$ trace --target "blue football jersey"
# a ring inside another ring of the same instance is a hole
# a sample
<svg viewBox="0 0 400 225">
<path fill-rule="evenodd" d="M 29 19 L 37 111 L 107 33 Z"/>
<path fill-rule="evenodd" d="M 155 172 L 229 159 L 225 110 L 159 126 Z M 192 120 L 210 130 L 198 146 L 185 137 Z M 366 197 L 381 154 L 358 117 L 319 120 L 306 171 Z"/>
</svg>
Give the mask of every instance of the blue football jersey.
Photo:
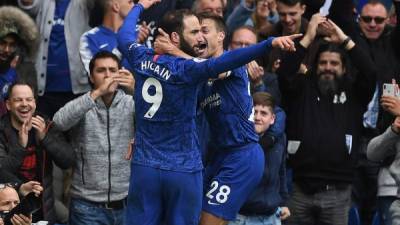
<svg viewBox="0 0 400 225">
<path fill-rule="evenodd" d="M 117 33 L 101 25 L 86 32 L 81 36 L 80 43 L 80 54 L 82 62 L 87 72 L 89 73 L 89 65 L 90 61 L 97 52 L 104 51 L 108 51 L 113 53 L 118 56 L 121 60 L 122 66 L 129 70 L 132 70 L 129 64 L 126 59 L 122 57 L 122 55 L 118 49 L 117 37 Z"/>
<path fill-rule="evenodd" d="M 273 38 L 250 47 L 236 50 L 226 53 L 220 57 L 206 60 L 193 59 L 188 60 L 167 55 L 155 55 L 154 51 L 136 42 L 136 31 L 131 27 L 135 27 L 144 8 L 141 4 L 136 4 L 125 19 L 123 24 L 118 34 L 118 47 L 133 69 L 135 74 L 135 115 L 136 121 L 135 150 L 132 162 L 138 164 L 168 170 L 189 172 L 202 169 L 202 165 L 195 122 L 198 84 L 206 81 L 210 78 L 217 78 L 220 73 L 239 67 L 267 53 L 271 48 Z"/>
<path fill-rule="evenodd" d="M 227 77 L 221 80 L 212 80 L 203 85 L 199 95 L 200 107 L 205 113 L 210 125 L 210 138 L 213 145 L 218 149 L 231 149 L 237 147 L 241 147 L 249 143 L 258 142 L 258 136 L 255 131 L 254 127 L 253 112 L 253 102 L 250 93 L 250 85 L 246 68 L 242 66 L 227 73 Z"/>
<path fill-rule="evenodd" d="M 195 122 L 198 82 L 205 81 L 209 78 L 206 72 L 199 76 L 191 71 L 189 65 L 186 60 L 164 55 L 159 57 L 154 56 L 151 50 L 143 46 L 132 46 L 135 58 L 132 65 L 134 69 L 136 82 L 135 89 L 135 103 L 136 129 L 134 162 L 158 168 L 170 170 L 185 171 L 192 171 L 202 169 L 201 157 L 197 135 Z M 193 65 L 198 63 L 193 61 Z"/>
</svg>

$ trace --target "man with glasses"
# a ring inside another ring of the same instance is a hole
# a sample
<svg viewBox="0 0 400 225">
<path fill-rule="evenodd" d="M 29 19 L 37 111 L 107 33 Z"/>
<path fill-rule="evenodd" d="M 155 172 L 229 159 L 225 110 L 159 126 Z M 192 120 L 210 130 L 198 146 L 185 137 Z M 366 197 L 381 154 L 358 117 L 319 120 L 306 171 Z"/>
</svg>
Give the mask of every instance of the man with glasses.
<svg viewBox="0 0 400 225">
<path fill-rule="evenodd" d="M 273 72 L 274 68 L 272 68 L 272 71 L 267 71 L 267 69 L 262 66 L 255 60 L 247 64 L 247 70 L 251 84 L 251 93 L 260 92 L 267 92 L 271 94 L 274 98 L 278 106 L 280 103 L 281 95 L 280 93 L 278 81 L 276 74 Z M 256 31 L 253 27 L 245 25 L 237 28 L 233 32 L 231 41 L 229 45 L 229 49 L 233 50 L 234 49 L 245 47 L 256 44 L 257 42 L 257 36 Z"/>
<path fill-rule="evenodd" d="M 368 40 L 377 40 L 382 34 L 385 30 L 388 20 L 388 13 L 385 7 L 382 3 L 378 2 L 373 2 L 366 4 L 362 9 L 360 16 L 359 21 L 360 28 L 362 32 Z"/>
<path fill-rule="evenodd" d="M 385 7 L 380 1 L 373 0 L 365 4 L 361 10 L 358 22 L 359 28 L 359 33 L 355 32 L 354 40 L 358 44 L 370 54 L 378 71 L 376 88 L 374 96 L 368 106 L 367 110 L 364 114 L 362 136 L 360 152 L 358 160 L 353 192 L 354 198 L 360 209 L 361 221 L 364 224 L 370 224 L 376 207 L 380 213 L 385 225 L 391 224 L 389 219 L 388 209 L 392 202 L 396 198 L 397 188 L 395 182 L 388 172 L 387 168 L 392 160 L 388 158 L 382 162 L 373 162 L 368 160 L 366 156 L 366 150 L 368 142 L 374 137 L 382 133 L 390 125 L 393 120 L 393 116 L 383 110 L 379 105 L 379 100 L 382 94 L 382 89 L 383 83 L 391 83 L 393 79 L 400 81 L 400 26 L 399 22 L 395 28 L 388 25 L 388 13 Z M 400 1 L 392 1 L 396 9 L 398 15 L 400 11 Z M 376 195 L 378 195 L 378 200 L 376 205 Z M 378 179 L 378 185 L 375 184 Z"/>
</svg>

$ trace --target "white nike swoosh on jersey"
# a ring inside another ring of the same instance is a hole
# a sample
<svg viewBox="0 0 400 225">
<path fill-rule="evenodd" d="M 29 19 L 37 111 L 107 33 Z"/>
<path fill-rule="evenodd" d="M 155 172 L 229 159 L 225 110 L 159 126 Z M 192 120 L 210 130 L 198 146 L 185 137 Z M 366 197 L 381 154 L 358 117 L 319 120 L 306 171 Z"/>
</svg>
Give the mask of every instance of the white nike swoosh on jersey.
<svg viewBox="0 0 400 225">
<path fill-rule="evenodd" d="M 100 48 L 104 48 L 108 46 L 108 43 L 101 45 Z"/>
<path fill-rule="evenodd" d="M 208 200 L 208 204 L 213 205 L 219 205 L 221 204 L 211 202 L 211 200 Z"/>
</svg>

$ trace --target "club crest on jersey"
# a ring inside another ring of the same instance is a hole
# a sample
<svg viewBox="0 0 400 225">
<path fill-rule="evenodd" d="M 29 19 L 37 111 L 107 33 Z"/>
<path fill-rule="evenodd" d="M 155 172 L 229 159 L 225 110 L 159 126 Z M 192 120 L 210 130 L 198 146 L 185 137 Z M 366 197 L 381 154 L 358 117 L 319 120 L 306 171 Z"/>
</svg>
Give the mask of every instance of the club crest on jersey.
<svg viewBox="0 0 400 225">
<path fill-rule="evenodd" d="M 3 86 L 2 90 L 2 94 L 4 95 L 8 93 L 8 90 L 10 85 L 7 83 Z"/>
<path fill-rule="evenodd" d="M 138 43 L 134 43 L 132 44 L 128 47 L 129 52 L 132 48 L 135 48 L 140 46 L 142 45 Z"/>
<path fill-rule="evenodd" d="M 171 74 L 171 72 L 166 68 L 151 61 L 142 61 L 141 64 L 141 70 L 143 71 L 147 70 L 151 70 L 154 74 L 156 74 L 166 80 L 167 80 L 170 78 Z"/>
</svg>

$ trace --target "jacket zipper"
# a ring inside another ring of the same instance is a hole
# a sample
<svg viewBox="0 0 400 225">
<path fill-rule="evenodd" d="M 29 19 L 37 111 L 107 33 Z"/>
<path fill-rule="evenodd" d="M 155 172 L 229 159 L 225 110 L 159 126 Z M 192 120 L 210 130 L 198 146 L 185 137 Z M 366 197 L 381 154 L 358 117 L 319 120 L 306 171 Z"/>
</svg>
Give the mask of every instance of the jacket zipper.
<svg viewBox="0 0 400 225">
<path fill-rule="evenodd" d="M 110 132 L 110 122 L 109 113 L 109 109 L 107 109 L 107 130 L 108 148 L 108 160 L 109 164 L 108 171 L 108 187 L 109 185 L 108 194 L 108 202 L 110 202 L 111 186 L 111 149 Z"/>
<path fill-rule="evenodd" d="M 80 152 L 82 161 L 81 173 L 82 181 L 83 185 L 85 185 L 85 181 L 84 170 L 84 156 L 82 151 Z"/>
<path fill-rule="evenodd" d="M 43 160 L 42 177 L 42 182 L 41 182 L 44 187 L 45 172 L 46 168 L 46 152 L 44 151 L 42 151 Z M 46 218 L 47 210 L 45 203 L 45 199 L 44 199 L 45 197 L 44 190 L 41 198 L 42 204 L 42 208 L 43 218 Z"/>
</svg>

